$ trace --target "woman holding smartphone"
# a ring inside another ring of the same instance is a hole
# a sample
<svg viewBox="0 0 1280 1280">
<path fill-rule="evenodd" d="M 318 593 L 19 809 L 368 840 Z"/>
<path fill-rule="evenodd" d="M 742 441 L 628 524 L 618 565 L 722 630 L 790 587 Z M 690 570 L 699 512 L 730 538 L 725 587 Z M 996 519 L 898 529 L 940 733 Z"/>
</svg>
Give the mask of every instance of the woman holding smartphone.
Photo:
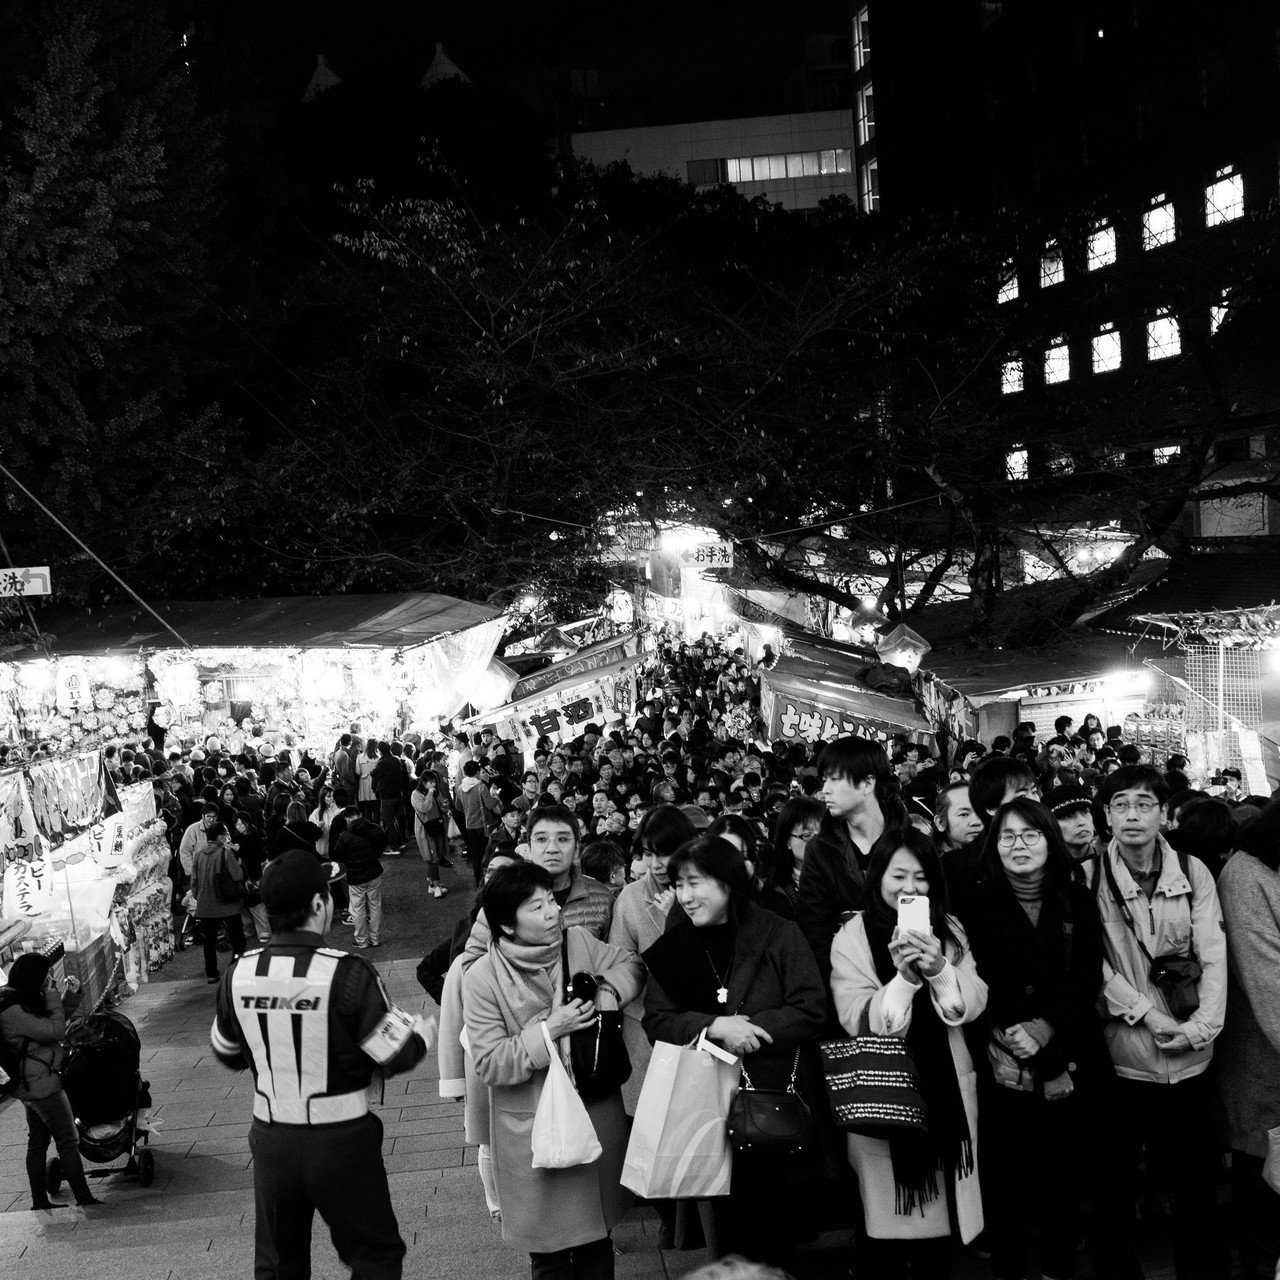
<svg viewBox="0 0 1280 1280">
<path fill-rule="evenodd" d="M 866 1232 L 859 1245 L 859 1270 L 879 1278 L 935 1280 L 949 1274 L 953 1204 L 959 1236 L 967 1244 L 984 1229 L 977 1165 L 977 1078 L 962 1028 L 982 1014 L 988 996 L 960 924 L 949 915 L 941 861 L 931 838 L 914 829 L 886 831 L 871 849 L 865 891 L 865 908 L 850 919 L 833 940 L 831 990 L 836 1014 L 847 1033 L 904 1037 L 915 1065 L 919 1087 L 928 1108 L 928 1132 L 922 1137 L 885 1140 L 849 1134 L 848 1154 L 860 1182 Z"/>
</svg>

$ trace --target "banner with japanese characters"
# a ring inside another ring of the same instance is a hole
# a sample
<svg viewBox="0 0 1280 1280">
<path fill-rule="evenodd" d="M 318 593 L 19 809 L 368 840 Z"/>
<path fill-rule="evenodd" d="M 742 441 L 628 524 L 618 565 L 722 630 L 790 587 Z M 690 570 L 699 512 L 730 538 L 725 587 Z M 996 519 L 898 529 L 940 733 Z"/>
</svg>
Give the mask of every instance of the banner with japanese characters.
<svg viewBox="0 0 1280 1280">
<path fill-rule="evenodd" d="M 624 666 L 636 657 L 639 647 L 639 636 L 633 632 L 591 645 L 560 661 L 520 679 L 511 692 L 511 702 L 520 702 L 554 686 L 564 684 L 591 673 L 612 674 L 612 669 Z"/>
<path fill-rule="evenodd" d="M 495 717 L 495 727 L 499 737 L 517 742 L 527 760 L 531 760 L 535 744 L 540 737 L 547 737 L 554 743 L 569 741 L 580 736 L 587 724 L 594 722 L 603 729 L 604 720 L 613 712 L 613 690 L 608 686 L 613 682 L 593 681 L 562 690 L 553 690 L 500 711 Z"/>
<path fill-rule="evenodd" d="M 932 741 L 933 732 L 928 723 L 908 701 L 886 697 L 867 691 L 786 676 L 766 671 L 761 674 L 761 715 L 767 725 L 771 740 L 797 741 L 812 744 L 844 736 L 863 736 L 886 740 L 891 736 L 904 735 L 916 741 Z"/>
</svg>

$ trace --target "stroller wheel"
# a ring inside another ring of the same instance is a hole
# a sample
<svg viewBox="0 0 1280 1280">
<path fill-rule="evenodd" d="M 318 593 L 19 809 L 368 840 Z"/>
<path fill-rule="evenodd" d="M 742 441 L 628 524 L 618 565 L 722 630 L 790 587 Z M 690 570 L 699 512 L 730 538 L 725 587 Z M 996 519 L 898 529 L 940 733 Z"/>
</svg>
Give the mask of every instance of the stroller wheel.
<svg viewBox="0 0 1280 1280">
<path fill-rule="evenodd" d="M 148 1187 L 153 1183 L 155 1174 L 154 1155 L 149 1149 L 144 1149 L 137 1154 L 138 1173 L 141 1186 Z"/>
<path fill-rule="evenodd" d="M 63 1179 L 62 1164 L 60 1158 L 55 1156 L 48 1163 L 46 1180 L 47 1190 L 50 1195 L 57 1194 L 62 1185 Z"/>
</svg>

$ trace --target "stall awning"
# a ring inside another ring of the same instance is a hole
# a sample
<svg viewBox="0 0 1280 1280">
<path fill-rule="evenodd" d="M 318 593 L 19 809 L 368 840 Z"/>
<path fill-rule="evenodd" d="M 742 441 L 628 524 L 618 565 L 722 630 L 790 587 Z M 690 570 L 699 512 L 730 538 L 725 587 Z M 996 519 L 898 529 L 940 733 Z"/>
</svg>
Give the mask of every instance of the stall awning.
<svg viewBox="0 0 1280 1280">
<path fill-rule="evenodd" d="M 408 648 L 490 621 L 503 613 L 500 608 L 436 594 L 351 595 L 198 601 L 157 601 L 154 608 L 195 648 L 338 648 L 349 647 Z M 57 653 L 87 655 L 146 649 L 173 649 L 178 643 L 149 614 L 137 607 L 118 606 L 99 612 L 41 618 L 42 625 L 57 636 Z"/>
<path fill-rule="evenodd" d="M 520 679 L 510 694 L 511 702 L 517 702 L 552 687 L 591 673 L 599 676 L 616 674 L 618 669 L 637 657 L 639 645 L 638 633 L 629 633 L 585 647 L 574 654 Z"/>
<path fill-rule="evenodd" d="M 855 684 L 852 678 L 801 660 L 782 659 L 773 670 L 762 672 L 761 710 L 772 739 L 790 739 L 815 742 L 871 729 L 880 734 L 907 734 L 920 741 L 931 740 L 935 731 L 910 701 L 878 694 Z"/>
</svg>

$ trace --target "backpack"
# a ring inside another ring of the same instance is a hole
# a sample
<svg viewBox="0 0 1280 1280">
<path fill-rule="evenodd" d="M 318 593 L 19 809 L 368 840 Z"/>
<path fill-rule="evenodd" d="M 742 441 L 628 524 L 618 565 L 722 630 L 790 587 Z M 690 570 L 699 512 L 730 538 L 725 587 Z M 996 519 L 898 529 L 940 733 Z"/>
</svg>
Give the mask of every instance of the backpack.
<svg viewBox="0 0 1280 1280">
<path fill-rule="evenodd" d="M 30 1039 L 23 1038 L 20 1049 L 15 1049 L 4 1035 L 0 1035 L 0 1086 L 0 1097 L 15 1097 L 22 1082 L 22 1068 L 29 1049 Z M 0 995 L 0 1011 L 18 1002 L 15 993 L 7 995 Z"/>
</svg>

